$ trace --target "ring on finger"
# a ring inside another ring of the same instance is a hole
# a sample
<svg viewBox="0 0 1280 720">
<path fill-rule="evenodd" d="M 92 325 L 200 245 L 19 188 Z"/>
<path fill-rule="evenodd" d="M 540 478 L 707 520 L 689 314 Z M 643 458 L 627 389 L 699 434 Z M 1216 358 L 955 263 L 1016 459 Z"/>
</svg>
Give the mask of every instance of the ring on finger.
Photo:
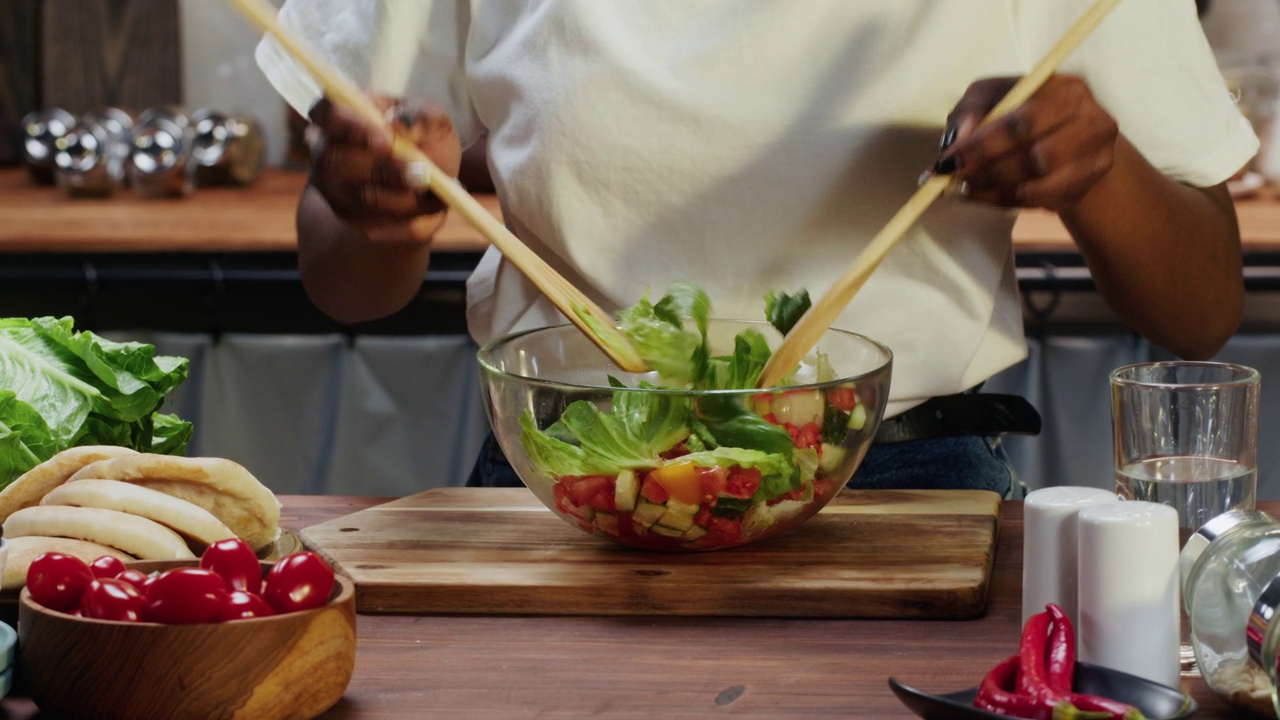
<svg viewBox="0 0 1280 720">
<path fill-rule="evenodd" d="M 411 108 L 402 104 L 397 104 L 390 107 L 385 111 L 384 116 L 388 123 L 396 123 L 402 126 L 406 129 L 411 129 L 415 123 L 416 116 Z"/>
</svg>

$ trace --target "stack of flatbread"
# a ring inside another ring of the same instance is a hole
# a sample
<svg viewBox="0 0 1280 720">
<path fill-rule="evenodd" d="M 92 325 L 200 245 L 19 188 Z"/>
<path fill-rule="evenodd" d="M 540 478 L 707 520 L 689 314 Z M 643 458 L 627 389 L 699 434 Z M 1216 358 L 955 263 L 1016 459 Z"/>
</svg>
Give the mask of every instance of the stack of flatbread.
<svg viewBox="0 0 1280 720">
<path fill-rule="evenodd" d="M 44 552 L 62 552 L 90 562 L 106 554 L 125 560 L 194 559 L 214 541 L 237 536 L 256 549 L 266 548 L 279 537 L 280 504 L 275 495 L 242 466 L 224 458 L 192 458 L 134 452 L 126 447 L 84 446 L 65 450 L 21 476 L 0 492 L 0 521 L 9 546 L 0 589 L 23 586 L 30 562 Z"/>
</svg>

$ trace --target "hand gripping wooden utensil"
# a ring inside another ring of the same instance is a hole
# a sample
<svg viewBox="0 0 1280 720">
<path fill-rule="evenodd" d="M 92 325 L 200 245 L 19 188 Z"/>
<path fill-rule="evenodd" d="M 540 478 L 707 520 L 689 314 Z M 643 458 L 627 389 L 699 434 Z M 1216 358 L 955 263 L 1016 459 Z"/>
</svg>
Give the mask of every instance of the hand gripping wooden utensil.
<svg viewBox="0 0 1280 720">
<path fill-rule="evenodd" d="M 407 163 L 413 171 L 408 174 L 419 190 L 429 190 L 469 222 L 531 281 L 549 300 L 621 368 L 631 372 L 643 372 L 649 369 L 627 337 L 618 330 L 612 317 L 557 272 L 513 234 L 454 179 L 442 171 L 410 140 L 392 132 L 383 114 L 363 92 L 337 69 L 314 52 L 279 23 L 274 8 L 263 0 L 227 0 L 257 28 L 276 39 L 280 46 L 304 67 L 323 88 L 328 99 L 355 112 L 372 127 L 386 129 L 392 136 L 392 154 Z"/>
<path fill-rule="evenodd" d="M 787 377 L 832 324 L 888 253 L 936 199 L 946 190 L 952 179 L 946 175 L 931 175 L 869 243 L 844 275 L 837 280 L 823 297 L 814 304 L 787 334 L 762 371 L 759 382 L 762 388 L 776 385 Z M 981 122 L 985 125 L 1019 107 L 1037 91 L 1065 59 L 1118 4 L 1121 0 L 1096 0 L 1044 57 L 1022 78 L 1010 90 Z"/>
</svg>

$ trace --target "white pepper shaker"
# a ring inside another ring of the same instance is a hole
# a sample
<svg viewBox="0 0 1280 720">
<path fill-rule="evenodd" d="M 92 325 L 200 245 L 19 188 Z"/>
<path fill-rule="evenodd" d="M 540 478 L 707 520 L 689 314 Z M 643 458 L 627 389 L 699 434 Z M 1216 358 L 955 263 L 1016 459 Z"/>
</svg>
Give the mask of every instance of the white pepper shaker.
<svg viewBox="0 0 1280 720">
<path fill-rule="evenodd" d="M 1118 497 L 1114 492 L 1097 488 L 1074 486 L 1058 486 L 1038 489 L 1026 495 L 1024 503 L 1024 542 L 1022 598 L 1022 622 L 1024 626 L 1031 616 L 1042 611 L 1049 602 L 1061 606 L 1074 625 L 1078 625 L 1077 600 L 1077 521 L 1079 510 L 1093 505 L 1118 502 Z"/>
<path fill-rule="evenodd" d="M 1175 688 L 1179 687 L 1180 667 L 1179 655 L 1180 633 L 1178 512 L 1170 506 L 1140 500 L 1088 506 L 1078 513 L 1078 659 L 1119 670 Z"/>
</svg>

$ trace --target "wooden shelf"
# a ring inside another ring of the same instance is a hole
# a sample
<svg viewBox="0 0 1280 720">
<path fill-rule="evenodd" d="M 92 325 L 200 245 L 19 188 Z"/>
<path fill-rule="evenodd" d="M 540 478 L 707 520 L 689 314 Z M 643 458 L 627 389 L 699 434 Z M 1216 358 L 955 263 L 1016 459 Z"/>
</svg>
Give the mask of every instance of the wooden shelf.
<svg viewBox="0 0 1280 720">
<path fill-rule="evenodd" d="M 68 199 L 58 189 L 34 185 L 22 169 L 0 169 L 0 253 L 153 253 L 176 252 L 211 253 L 293 252 L 296 248 L 294 217 L 297 199 L 305 180 L 305 174 L 280 170 L 268 170 L 249 188 L 202 188 L 186 199 L 143 199 L 128 191 L 110 199 Z M 1280 251 L 1280 195 L 1271 190 L 1236 202 L 1246 252 Z M 1014 228 L 1014 243 L 1020 252 L 1074 252 L 1074 244 L 1055 214 L 1042 211 L 1024 211 Z M 486 242 L 460 217 L 451 213 L 434 241 L 437 252 L 477 251 L 486 248 Z M 495 196 L 480 196 L 482 202 L 493 214 L 501 213 Z"/>
</svg>

